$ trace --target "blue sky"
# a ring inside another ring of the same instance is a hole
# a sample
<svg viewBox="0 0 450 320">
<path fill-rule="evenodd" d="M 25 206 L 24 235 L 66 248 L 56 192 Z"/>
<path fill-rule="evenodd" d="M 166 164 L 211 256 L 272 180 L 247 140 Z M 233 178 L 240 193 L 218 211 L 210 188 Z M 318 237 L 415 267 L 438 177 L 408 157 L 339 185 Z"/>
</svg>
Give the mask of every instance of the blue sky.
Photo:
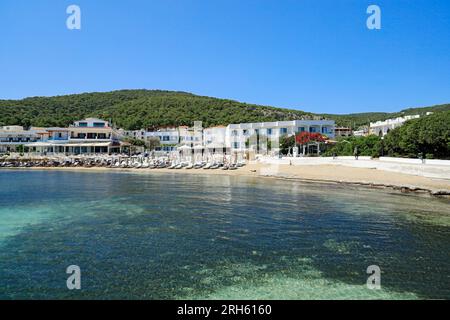
<svg viewBox="0 0 450 320">
<path fill-rule="evenodd" d="M 408 107 L 450 103 L 450 1 L 424 0 L 336 0 L 332 1 L 318 0 L 104 0 L 0 0 L 0 99 L 15 99 L 30 96 L 45 96 L 84 92 L 139 88 L 177 90 L 253 103 L 298 109 L 315 112 L 340 113 L 378 111 L 396 111 Z M 369 4 L 377 4 L 382 10 L 382 30 L 368 30 L 366 26 L 366 10 Z M 82 15 L 82 30 L 68 30 L 66 26 L 66 8 L 72 4 L 80 5 Z"/>
</svg>

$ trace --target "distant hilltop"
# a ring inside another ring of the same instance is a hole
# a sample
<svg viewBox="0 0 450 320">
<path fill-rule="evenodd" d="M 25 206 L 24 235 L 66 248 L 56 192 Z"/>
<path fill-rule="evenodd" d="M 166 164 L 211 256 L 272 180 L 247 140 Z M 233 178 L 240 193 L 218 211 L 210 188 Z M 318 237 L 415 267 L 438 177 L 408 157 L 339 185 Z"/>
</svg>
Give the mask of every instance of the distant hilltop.
<svg viewBox="0 0 450 320">
<path fill-rule="evenodd" d="M 450 104 L 419 108 L 406 109 L 396 113 L 386 113 L 382 112 L 341 115 L 325 114 L 317 114 L 296 110 L 251 104 L 225 99 L 195 95 L 187 92 L 155 90 L 118 90 L 120 91 L 87 93 L 49 97 L 33 97 L 20 100 L 0 100 L 0 126 L 11 125 L 46 127 L 65 127 L 79 119 L 87 117 L 97 117 L 110 120 L 119 127 L 131 130 L 154 127 L 169 126 L 192 125 L 194 121 L 202 121 L 205 127 L 234 123 L 279 121 L 284 120 L 309 119 L 328 119 L 335 120 L 338 126 L 350 127 L 354 129 L 372 122 L 403 116 L 450 110 Z"/>
</svg>

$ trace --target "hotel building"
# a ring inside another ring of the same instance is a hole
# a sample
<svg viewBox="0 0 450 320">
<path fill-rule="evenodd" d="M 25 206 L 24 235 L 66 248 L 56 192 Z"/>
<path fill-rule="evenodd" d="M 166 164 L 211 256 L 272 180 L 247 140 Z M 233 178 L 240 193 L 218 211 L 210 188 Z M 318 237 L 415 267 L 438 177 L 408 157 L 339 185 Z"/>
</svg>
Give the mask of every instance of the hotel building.
<svg viewBox="0 0 450 320">
<path fill-rule="evenodd" d="M 168 152 L 176 150 L 176 147 L 180 141 L 180 133 L 178 128 L 162 128 L 155 131 L 144 132 L 143 140 L 148 141 L 153 138 L 154 139 L 159 139 L 160 146 L 156 148 L 156 151 L 163 151 Z"/>
<path fill-rule="evenodd" d="M 159 139 L 159 146 L 155 148 L 155 151 L 163 151 L 168 152 L 176 150 L 176 146 L 180 143 L 180 132 L 179 128 L 173 127 L 168 127 L 166 128 L 161 128 L 153 130 L 147 130 L 143 129 L 139 130 L 130 130 L 118 129 L 119 136 L 122 138 L 127 138 L 127 137 L 141 140 L 148 143 L 151 139 Z"/>
<path fill-rule="evenodd" d="M 341 137 L 349 137 L 353 135 L 353 132 L 351 128 L 347 127 L 336 127 L 335 130 L 335 136 L 336 138 Z"/>
<path fill-rule="evenodd" d="M 301 132 L 319 133 L 332 139 L 335 137 L 335 122 L 332 120 L 294 120 L 290 121 L 267 122 L 257 123 L 230 124 L 227 128 L 227 136 L 226 143 L 230 145 L 231 150 L 244 150 L 248 148 L 248 141 L 257 136 L 265 136 L 270 141 L 278 141 L 280 137 L 286 135 L 291 136 Z"/>
<path fill-rule="evenodd" d="M 390 119 L 383 121 L 379 121 L 372 123 L 370 123 L 369 132 L 370 135 L 379 135 L 377 136 L 383 137 L 389 133 L 392 130 L 403 125 L 408 120 L 420 118 L 420 115 L 413 115 L 411 116 L 399 117 L 394 119 Z"/>
<path fill-rule="evenodd" d="M 88 118 L 83 120 L 77 121 L 71 126 L 67 128 L 40 128 L 32 127 L 30 131 L 36 132 L 39 137 L 35 142 L 23 144 L 29 151 L 42 154 L 98 154 L 103 154 L 120 153 L 129 145 L 119 141 L 117 132 L 110 126 L 108 121 L 95 118 Z"/>
<path fill-rule="evenodd" d="M 185 152 L 190 149 L 205 152 L 229 152 L 252 151 L 256 153 L 266 153 L 270 141 L 271 151 L 277 151 L 279 138 L 285 135 L 290 136 L 300 132 L 319 133 L 333 139 L 335 135 L 335 122 L 331 120 L 301 120 L 232 124 L 225 126 L 219 126 L 203 129 L 200 122 L 195 122 L 193 127 L 182 126 L 177 128 L 163 128 L 153 131 L 140 130 L 128 131 L 120 129 L 116 130 L 112 128 L 108 121 L 95 118 L 89 118 L 75 122 L 67 128 L 54 127 L 50 128 L 32 127 L 28 131 L 19 126 L 1 127 L 0 132 L 0 152 L 17 152 L 17 146 L 21 145 L 29 152 L 41 154 L 64 154 L 68 155 L 91 154 L 104 154 L 121 153 L 129 148 L 130 144 L 119 140 L 127 137 L 131 137 L 145 141 L 148 141 L 153 138 L 159 139 L 160 145 L 156 150 L 167 152 L 179 150 Z"/>
<path fill-rule="evenodd" d="M 26 130 L 21 126 L 5 126 L 0 128 L 0 153 L 13 152 L 18 152 L 18 147 L 31 142 L 35 142 L 39 140 L 39 136 L 35 130 Z"/>
</svg>

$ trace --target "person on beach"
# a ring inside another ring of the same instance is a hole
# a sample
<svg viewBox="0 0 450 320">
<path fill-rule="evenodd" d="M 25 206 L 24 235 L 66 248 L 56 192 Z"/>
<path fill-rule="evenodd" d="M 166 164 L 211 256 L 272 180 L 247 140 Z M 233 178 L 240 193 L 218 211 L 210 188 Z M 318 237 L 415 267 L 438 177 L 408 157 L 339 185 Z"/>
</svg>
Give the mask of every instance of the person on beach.
<svg viewBox="0 0 450 320">
<path fill-rule="evenodd" d="M 355 161 L 356 160 L 358 160 L 359 156 L 359 151 L 357 145 L 354 150 Z"/>
<path fill-rule="evenodd" d="M 424 156 L 422 152 L 421 151 L 418 155 L 418 158 L 421 160 L 422 164 L 425 164 L 425 160 Z"/>
</svg>

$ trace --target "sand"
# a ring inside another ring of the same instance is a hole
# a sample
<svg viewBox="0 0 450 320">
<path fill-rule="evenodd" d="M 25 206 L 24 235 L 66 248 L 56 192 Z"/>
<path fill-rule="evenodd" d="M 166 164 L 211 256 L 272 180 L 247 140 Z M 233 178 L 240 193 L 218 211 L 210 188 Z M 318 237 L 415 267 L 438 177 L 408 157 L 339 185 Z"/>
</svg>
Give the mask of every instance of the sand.
<svg viewBox="0 0 450 320">
<path fill-rule="evenodd" d="M 192 170 L 182 169 L 178 170 L 172 169 L 131 169 L 101 168 L 31 168 L 35 169 L 64 170 L 91 171 L 107 171 L 136 172 L 149 174 L 156 173 L 167 173 L 207 175 L 233 175 L 267 178 L 290 179 L 301 181 L 328 183 L 336 183 L 354 185 L 375 188 L 390 188 L 404 192 L 414 192 L 439 196 L 450 197 L 450 180 L 442 179 L 436 179 L 408 174 L 390 172 L 377 169 L 359 168 L 337 165 L 314 165 L 310 166 L 306 165 L 299 166 L 281 165 L 270 165 L 257 163 L 247 165 L 234 171 L 215 169 L 217 170 L 191 169 Z"/>
</svg>

